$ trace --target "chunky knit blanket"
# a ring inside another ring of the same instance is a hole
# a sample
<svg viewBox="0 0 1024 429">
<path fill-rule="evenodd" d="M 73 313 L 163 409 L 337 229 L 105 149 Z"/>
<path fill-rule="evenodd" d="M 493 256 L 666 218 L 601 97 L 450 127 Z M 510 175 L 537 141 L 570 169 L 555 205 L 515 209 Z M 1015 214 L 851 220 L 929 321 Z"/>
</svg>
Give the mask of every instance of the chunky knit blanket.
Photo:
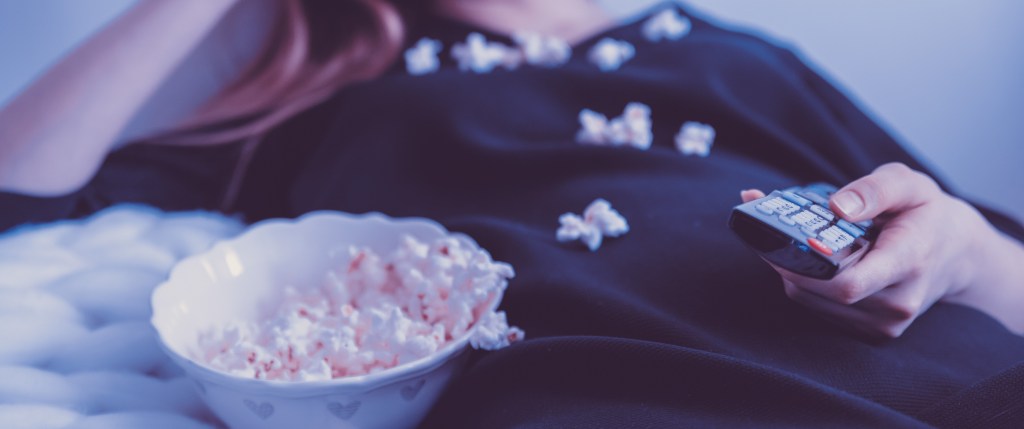
<svg viewBox="0 0 1024 429">
<path fill-rule="evenodd" d="M 140 206 L 122 205 L 98 213 L 86 219 L 26 227 L 0 235 L 0 427 L 7 429 L 96 428 L 198 429 L 223 427 L 198 398 L 193 386 L 164 354 L 149 323 L 151 291 L 164 280 L 171 267 L 183 257 L 203 251 L 217 241 L 238 234 L 243 226 L 237 220 L 205 212 L 167 213 Z"/>
</svg>

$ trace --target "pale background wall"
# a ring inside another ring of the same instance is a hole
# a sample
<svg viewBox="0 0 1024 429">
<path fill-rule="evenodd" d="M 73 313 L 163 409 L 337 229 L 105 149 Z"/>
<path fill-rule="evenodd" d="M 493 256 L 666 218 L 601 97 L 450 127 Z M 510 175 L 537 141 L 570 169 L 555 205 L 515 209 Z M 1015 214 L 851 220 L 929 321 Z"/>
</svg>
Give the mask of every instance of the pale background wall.
<svg viewBox="0 0 1024 429">
<path fill-rule="evenodd" d="M 1024 25 L 1018 25 L 1024 14 L 1024 0 L 860 0 L 855 2 L 810 0 L 690 0 L 685 2 L 697 10 L 797 47 L 885 125 L 965 194 L 1024 219 L 1024 130 Z M 136 0 L 0 0 L 0 105 L 4 104 L 28 81 L 77 42 Z M 138 124 L 159 124 L 186 111 L 200 95 L 210 93 L 233 71 L 238 54 L 214 56 L 218 61 L 204 63 L 210 52 L 244 51 L 253 47 L 244 28 L 233 28 L 212 37 L 213 42 L 193 60 L 139 117 Z M 624 17 L 658 2 L 650 0 L 600 0 Z M 180 91 L 182 85 L 192 87 L 193 91 Z"/>
</svg>

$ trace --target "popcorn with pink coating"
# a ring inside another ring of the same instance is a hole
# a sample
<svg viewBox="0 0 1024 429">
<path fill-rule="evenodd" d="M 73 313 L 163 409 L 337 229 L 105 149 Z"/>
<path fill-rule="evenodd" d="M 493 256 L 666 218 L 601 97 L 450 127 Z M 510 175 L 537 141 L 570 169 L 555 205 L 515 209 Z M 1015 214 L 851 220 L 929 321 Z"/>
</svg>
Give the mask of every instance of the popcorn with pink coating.
<svg viewBox="0 0 1024 429">
<path fill-rule="evenodd" d="M 477 328 L 470 337 L 470 342 L 471 346 L 477 349 L 494 350 L 506 347 L 512 343 L 521 340 L 524 336 L 524 332 L 520 329 L 516 327 L 509 327 L 506 320 L 506 314 L 503 312 L 492 312 L 483 315 L 478 323 Z"/>
<path fill-rule="evenodd" d="M 622 115 L 609 121 L 604 115 L 589 109 L 583 109 L 579 115 L 581 127 L 576 136 L 577 142 L 584 144 L 615 146 L 630 146 L 643 150 L 649 149 L 653 141 L 651 114 L 651 109 L 643 103 L 634 102 L 627 105 Z"/>
<path fill-rule="evenodd" d="M 678 40 L 685 36 L 689 33 L 692 26 L 691 21 L 687 18 L 680 15 L 676 9 L 672 8 L 658 13 L 646 21 L 642 27 L 642 31 L 646 39 L 652 42 L 657 42 L 663 40 Z"/>
<path fill-rule="evenodd" d="M 685 155 L 696 155 L 702 157 L 708 156 L 714 141 L 716 133 L 713 127 L 709 125 L 697 122 L 685 122 L 675 137 L 675 143 L 678 150 Z"/>
<path fill-rule="evenodd" d="M 582 217 L 572 213 L 565 213 L 558 219 L 561 225 L 556 234 L 556 238 L 561 242 L 580 240 L 592 251 L 596 251 L 601 246 L 604 236 L 617 237 L 629 232 L 629 227 L 626 219 L 613 209 L 610 203 L 603 199 L 597 199 L 586 208 Z"/>
<path fill-rule="evenodd" d="M 471 347 L 494 350 L 524 338 L 523 330 L 508 325 L 504 312 L 496 312 L 490 308 L 504 291 L 514 272 L 510 265 L 493 261 L 486 251 L 472 248 L 449 236 L 427 244 L 407 235 L 392 254 L 382 256 L 367 248 L 349 247 L 336 268 L 328 273 L 320 286 L 304 289 L 286 286 L 270 315 L 258 322 L 214 327 L 202 332 L 193 358 L 214 369 L 241 377 L 269 380 L 296 381 L 326 380 L 374 373 L 426 357 L 467 336 Z"/>
</svg>

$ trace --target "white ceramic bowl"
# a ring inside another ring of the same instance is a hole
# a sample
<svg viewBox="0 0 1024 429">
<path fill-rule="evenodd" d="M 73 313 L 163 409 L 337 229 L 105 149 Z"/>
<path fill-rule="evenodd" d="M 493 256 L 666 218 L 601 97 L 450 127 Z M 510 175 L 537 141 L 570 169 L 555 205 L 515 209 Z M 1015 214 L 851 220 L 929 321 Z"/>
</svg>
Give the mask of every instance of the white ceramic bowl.
<svg viewBox="0 0 1024 429">
<path fill-rule="evenodd" d="M 226 424 L 239 429 L 285 428 L 394 428 L 413 427 L 421 421 L 465 360 L 469 335 L 456 339 L 436 354 L 373 374 L 310 382 L 267 381 L 240 377 L 210 369 L 191 359 L 189 351 L 198 349 L 198 333 L 212 326 L 255 321 L 269 301 L 286 285 L 317 287 L 331 267 L 337 251 L 354 244 L 369 247 L 379 254 L 387 254 L 397 247 L 402 236 L 409 235 L 427 242 L 446 236 L 454 237 L 473 250 L 480 248 L 472 239 L 460 234 L 450 234 L 438 223 L 424 219 L 392 219 L 380 214 L 354 215 L 337 212 L 314 212 L 295 220 L 276 219 L 260 222 L 238 237 L 219 243 L 207 252 L 187 258 L 175 266 L 166 282 L 157 287 L 152 296 L 153 315 L 152 320 L 162 346 L 194 382 L 202 399 Z M 492 304 L 492 310 L 499 305 L 500 295 Z"/>
</svg>

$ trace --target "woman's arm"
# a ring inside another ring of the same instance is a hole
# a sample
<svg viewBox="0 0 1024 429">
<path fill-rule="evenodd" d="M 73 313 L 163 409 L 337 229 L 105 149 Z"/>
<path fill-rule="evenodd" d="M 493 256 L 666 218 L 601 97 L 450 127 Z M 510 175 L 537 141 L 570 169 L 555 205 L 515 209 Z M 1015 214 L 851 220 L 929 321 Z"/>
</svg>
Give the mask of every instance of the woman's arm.
<svg viewBox="0 0 1024 429">
<path fill-rule="evenodd" d="M 957 303 L 973 307 L 990 314 L 1016 333 L 1024 335 L 1024 244 L 989 226 L 985 234 L 980 236 L 971 252 L 977 255 L 977 262 L 974 266 L 975 286 L 944 298 L 945 301 Z"/>
<path fill-rule="evenodd" d="M 43 196 L 67 194 L 83 186 L 93 175 L 132 116 L 237 0 L 208 0 L 196 1 L 144 0 L 70 53 L 0 111 L 0 190 Z"/>
</svg>

